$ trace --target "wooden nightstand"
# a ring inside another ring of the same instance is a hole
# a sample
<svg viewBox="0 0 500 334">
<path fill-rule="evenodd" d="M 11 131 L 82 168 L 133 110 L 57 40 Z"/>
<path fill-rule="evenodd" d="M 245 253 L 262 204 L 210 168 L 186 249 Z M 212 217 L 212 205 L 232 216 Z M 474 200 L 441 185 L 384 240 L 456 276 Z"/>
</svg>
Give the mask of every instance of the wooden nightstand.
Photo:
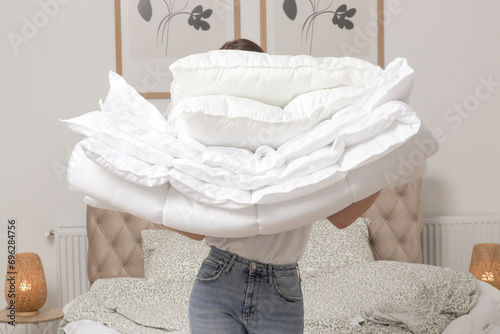
<svg viewBox="0 0 500 334">
<path fill-rule="evenodd" d="M 44 307 L 39 310 L 39 315 L 24 317 L 16 315 L 15 320 L 15 325 L 25 325 L 32 324 L 37 326 L 40 331 L 44 334 L 49 333 L 53 333 L 57 328 L 60 321 L 64 315 L 62 309 L 53 307 Z M 10 311 L 6 310 L 2 310 L 0 313 L 0 323 L 5 324 L 3 330 L 0 327 L 0 333 L 8 334 L 13 332 L 16 328 L 13 326 L 8 324 L 11 320 L 8 316 Z"/>
</svg>

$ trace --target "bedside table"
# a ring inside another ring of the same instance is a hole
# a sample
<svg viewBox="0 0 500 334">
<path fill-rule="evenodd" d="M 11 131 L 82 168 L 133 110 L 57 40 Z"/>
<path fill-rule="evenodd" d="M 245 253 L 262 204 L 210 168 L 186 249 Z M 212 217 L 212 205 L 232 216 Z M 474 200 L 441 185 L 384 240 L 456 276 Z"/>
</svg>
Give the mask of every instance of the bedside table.
<svg viewBox="0 0 500 334">
<path fill-rule="evenodd" d="M 15 320 L 16 327 L 12 326 L 8 324 L 11 320 L 8 316 L 10 310 L 4 310 L 0 311 L 0 323 L 4 324 L 4 332 L 0 328 L 0 333 L 8 334 L 13 332 L 18 325 L 25 325 L 32 324 L 37 326 L 40 331 L 44 334 L 48 333 L 52 333 L 55 326 L 56 330 L 60 321 L 64 315 L 62 309 L 53 307 L 42 307 L 37 315 L 24 317 L 22 316 L 16 315 Z M 41 328 L 41 324 L 44 324 L 45 329 Z"/>
</svg>

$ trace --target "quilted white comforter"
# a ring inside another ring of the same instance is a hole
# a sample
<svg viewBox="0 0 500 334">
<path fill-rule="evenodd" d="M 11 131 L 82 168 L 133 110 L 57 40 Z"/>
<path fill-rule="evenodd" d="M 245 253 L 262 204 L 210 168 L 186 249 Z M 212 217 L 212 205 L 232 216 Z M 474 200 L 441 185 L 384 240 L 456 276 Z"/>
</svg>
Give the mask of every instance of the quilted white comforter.
<svg viewBox="0 0 500 334">
<path fill-rule="evenodd" d="M 76 145 L 70 163 L 68 175 L 69 189 L 85 194 L 89 205 L 128 212 L 147 220 L 190 232 L 222 237 L 240 237 L 281 232 L 303 226 L 330 215 L 383 188 L 390 187 L 423 175 L 426 169 L 426 159 L 437 151 L 438 144 L 407 103 L 411 88 L 413 72 L 404 59 L 396 59 L 384 70 L 365 62 L 350 58 L 314 58 L 306 56 L 276 56 L 239 51 L 219 50 L 182 59 L 171 66 L 174 77 L 168 118 L 142 97 L 117 74 L 110 72 L 110 92 L 99 110 L 63 122 L 86 138 Z"/>
</svg>

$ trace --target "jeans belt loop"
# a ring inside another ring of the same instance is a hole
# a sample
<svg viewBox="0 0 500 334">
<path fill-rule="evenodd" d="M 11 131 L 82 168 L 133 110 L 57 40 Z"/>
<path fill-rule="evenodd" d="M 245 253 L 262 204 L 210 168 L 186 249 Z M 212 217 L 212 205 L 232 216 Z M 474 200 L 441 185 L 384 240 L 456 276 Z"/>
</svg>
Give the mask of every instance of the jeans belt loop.
<svg viewBox="0 0 500 334">
<path fill-rule="evenodd" d="M 270 263 L 268 266 L 269 283 L 269 285 L 273 285 L 273 277 L 272 266 Z"/>
<path fill-rule="evenodd" d="M 225 270 L 226 274 L 229 273 L 229 272 L 235 261 L 237 257 L 237 255 L 233 255 L 228 265 Z"/>
</svg>

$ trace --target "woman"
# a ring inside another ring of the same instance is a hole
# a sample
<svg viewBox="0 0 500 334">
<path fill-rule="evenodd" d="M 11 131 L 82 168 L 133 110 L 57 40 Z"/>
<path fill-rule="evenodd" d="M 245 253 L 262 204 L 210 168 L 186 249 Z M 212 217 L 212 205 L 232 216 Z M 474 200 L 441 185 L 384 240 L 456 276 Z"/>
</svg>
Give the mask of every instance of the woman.
<svg viewBox="0 0 500 334">
<path fill-rule="evenodd" d="M 212 249 L 202 264 L 192 290 L 189 307 L 190 330 L 194 334 L 285 333 L 290 334 L 303 333 L 304 321 L 304 311 L 299 272 L 297 264 L 304 252 L 311 229 L 311 224 L 297 229 L 273 235 L 260 235 L 242 238 L 231 238 L 205 237 L 205 243 Z M 377 193 L 327 218 L 338 228 L 346 228 L 373 204 L 378 194 Z M 224 43 L 221 49 L 232 49 L 255 52 L 265 52 L 255 43 L 244 38 Z M 200 240 L 203 236 L 187 235 Z"/>
</svg>

